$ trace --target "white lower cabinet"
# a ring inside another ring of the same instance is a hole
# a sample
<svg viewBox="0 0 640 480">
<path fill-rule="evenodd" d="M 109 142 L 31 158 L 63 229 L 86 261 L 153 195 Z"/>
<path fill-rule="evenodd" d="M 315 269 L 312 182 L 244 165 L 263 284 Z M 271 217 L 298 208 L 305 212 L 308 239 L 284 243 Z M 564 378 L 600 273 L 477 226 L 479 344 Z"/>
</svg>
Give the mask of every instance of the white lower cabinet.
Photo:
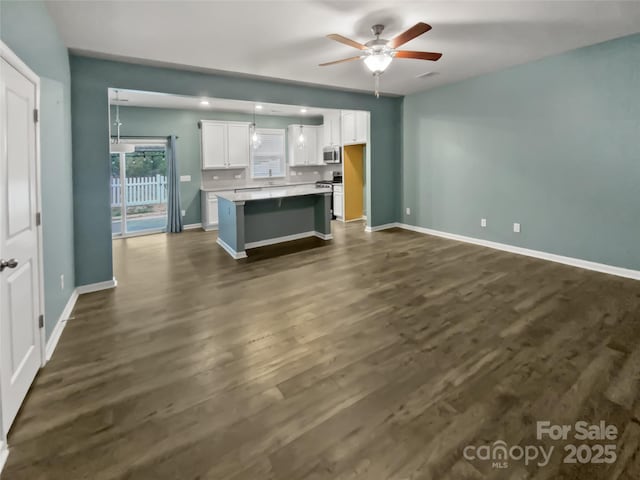
<svg viewBox="0 0 640 480">
<path fill-rule="evenodd" d="M 334 185 L 333 196 L 333 214 L 337 217 L 342 219 L 343 215 L 343 185 Z"/>
<path fill-rule="evenodd" d="M 201 192 L 201 204 L 202 212 L 201 210 L 202 228 L 205 230 L 216 230 L 219 222 L 218 213 L 218 202 L 217 193 L 231 193 L 231 191 L 227 192 Z"/>
</svg>

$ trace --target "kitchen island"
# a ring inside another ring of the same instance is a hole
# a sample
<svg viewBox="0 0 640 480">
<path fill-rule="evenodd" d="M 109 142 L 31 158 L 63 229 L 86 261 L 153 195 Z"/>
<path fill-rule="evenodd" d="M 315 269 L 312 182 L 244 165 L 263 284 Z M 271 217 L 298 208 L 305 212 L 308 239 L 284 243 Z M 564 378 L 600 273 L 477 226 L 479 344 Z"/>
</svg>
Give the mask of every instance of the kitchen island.
<svg viewBox="0 0 640 480">
<path fill-rule="evenodd" d="M 248 189 L 232 192 L 218 192 L 218 238 L 217 243 L 235 259 L 245 258 L 247 249 L 313 236 L 326 240 L 331 240 L 331 190 L 313 185 L 296 185 L 252 190 Z"/>
</svg>

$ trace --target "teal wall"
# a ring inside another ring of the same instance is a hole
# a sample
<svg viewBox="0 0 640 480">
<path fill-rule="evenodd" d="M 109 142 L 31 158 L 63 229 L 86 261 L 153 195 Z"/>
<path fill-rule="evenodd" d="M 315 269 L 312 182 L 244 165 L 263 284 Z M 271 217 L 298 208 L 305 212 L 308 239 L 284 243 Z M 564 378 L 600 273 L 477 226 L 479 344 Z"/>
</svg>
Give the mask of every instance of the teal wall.
<svg viewBox="0 0 640 480">
<path fill-rule="evenodd" d="M 108 105 L 107 91 L 109 87 L 180 94 L 331 108 L 365 110 L 371 111 L 372 165 L 367 168 L 372 194 L 367 210 L 369 214 L 368 221 L 372 226 L 398 221 L 400 190 L 401 99 L 388 97 L 375 98 L 372 94 L 356 93 L 247 78 L 153 67 L 75 56 L 71 56 L 72 96 L 73 158 L 76 282 L 81 285 L 110 280 L 112 276 L 111 235 L 108 180 L 109 174 L 108 123 L 107 117 Z"/>
<path fill-rule="evenodd" d="M 640 269 L 640 34 L 592 46 L 462 82 L 405 97 L 403 104 L 403 150 L 401 218 L 403 222 L 429 228 L 632 269 Z M 512 233 L 512 222 L 522 223 L 522 234 Z M 480 218 L 488 218 L 488 228 L 480 228 Z M 405 215 L 405 207 L 411 207 L 411 215 Z"/>
<path fill-rule="evenodd" d="M 43 2 L 13 1 L 0 0 L 0 39 L 41 78 L 40 120 L 42 192 L 43 238 L 45 301 L 45 328 L 48 339 L 75 286 L 74 271 L 73 219 L 70 102 L 70 72 L 67 50 L 63 44 Z M 65 287 L 61 290 L 60 275 L 65 276 Z"/>
<path fill-rule="evenodd" d="M 181 182 L 181 207 L 187 211 L 183 219 L 185 225 L 200 223 L 201 217 L 200 187 L 201 181 L 200 132 L 196 123 L 201 120 L 214 120 L 251 122 L 254 118 L 250 115 L 231 112 L 219 112 L 208 110 L 187 110 L 156 108 L 132 107 L 120 107 L 120 116 L 122 124 L 121 135 L 130 136 L 159 136 L 178 135 L 177 147 L 179 175 L 191 175 L 191 182 Z M 256 123 L 259 128 L 285 129 L 289 124 L 296 124 L 317 125 L 322 124 L 322 117 L 313 117 L 306 119 L 298 117 L 270 116 L 256 116 Z M 112 107 L 111 118 L 115 119 L 115 107 Z"/>
</svg>

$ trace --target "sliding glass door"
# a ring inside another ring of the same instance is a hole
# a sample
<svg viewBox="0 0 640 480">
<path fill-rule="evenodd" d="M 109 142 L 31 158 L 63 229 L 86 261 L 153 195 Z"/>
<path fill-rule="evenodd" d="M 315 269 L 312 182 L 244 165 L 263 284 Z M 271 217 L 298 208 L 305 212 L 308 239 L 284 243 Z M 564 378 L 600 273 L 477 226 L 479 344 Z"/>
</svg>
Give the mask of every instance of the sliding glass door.
<svg viewBox="0 0 640 480">
<path fill-rule="evenodd" d="M 111 198 L 112 236 L 118 237 L 165 231 L 167 220 L 167 183 L 166 142 L 154 140 L 139 139 L 131 142 L 136 144 L 134 153 L 111 153 Z"/>
</svg>

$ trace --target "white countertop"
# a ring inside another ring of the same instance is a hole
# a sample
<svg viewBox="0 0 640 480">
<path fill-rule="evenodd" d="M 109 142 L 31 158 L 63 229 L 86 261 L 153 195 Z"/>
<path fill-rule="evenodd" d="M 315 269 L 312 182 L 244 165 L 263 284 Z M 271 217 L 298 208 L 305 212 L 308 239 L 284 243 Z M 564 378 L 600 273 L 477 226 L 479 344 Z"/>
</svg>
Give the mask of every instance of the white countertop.
<svg viewBox="0 0 640 480">
<path fill-rule="evenodd" d="M 255 200 L 275 199 L 279 198 L 323 194 L 330 194 L 332 189 L 317 187 L 313 184 L 309 185 L 286 186 L 265 188 L 261 190 L 250 190 L 234 192 L 221 192 L 216 195 L 219 197 L 234 202 L 239 202 Z"/>
<path fill-rule="evenodd" d="M 235 185 L 224 187 L 217 186 L 215 187 L 205 187 L 201 186 L 200 190 L 204 192 L 227 192 L 236 190 L 251 189 L 255 190 L 256 189 L 279 188 L 295 186 L 302 185 L 313 185 L 316 183 L 313 181 L 308 181 L 306 182 L 292 183 L 269 185 L 270 184 L 260 185 Z"/>
</svg>

